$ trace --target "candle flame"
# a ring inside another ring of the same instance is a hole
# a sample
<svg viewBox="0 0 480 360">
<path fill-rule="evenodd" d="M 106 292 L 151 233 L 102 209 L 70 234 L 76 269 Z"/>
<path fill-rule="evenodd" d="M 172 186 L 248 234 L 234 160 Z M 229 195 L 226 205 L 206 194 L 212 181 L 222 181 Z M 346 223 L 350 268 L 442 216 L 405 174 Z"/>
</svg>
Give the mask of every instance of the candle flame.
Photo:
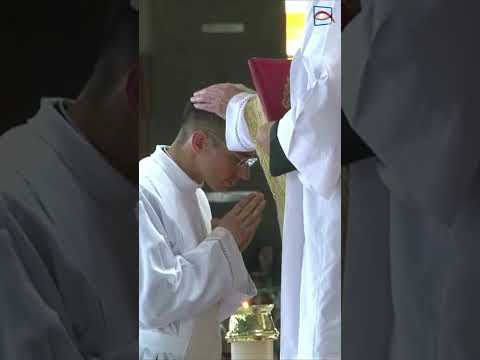
<svg viewBox="0 0 480 360">
<path fill-rule="evenodd" d="M 245 300 L 242 304 L 242 306 L 244 309 L 248 309 L 249 307 L 249 303 L 246 301 Z"/>
</svg>

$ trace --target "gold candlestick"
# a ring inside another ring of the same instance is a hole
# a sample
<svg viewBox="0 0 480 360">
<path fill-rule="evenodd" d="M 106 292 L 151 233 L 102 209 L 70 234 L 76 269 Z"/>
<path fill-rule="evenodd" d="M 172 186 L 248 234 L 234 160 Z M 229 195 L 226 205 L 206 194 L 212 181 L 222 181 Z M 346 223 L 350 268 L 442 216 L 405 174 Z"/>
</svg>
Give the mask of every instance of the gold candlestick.
<svg viewBox="0 0 480 360">
<path fill-rule="evenodd" d="M 271 313 L 274 306 L 273 304 L 265 305 L 251 305 L 244 303 L 230 319 L 229 324 L 229 330 L 226 335 L 226 339 L 231 345 L 231 350 L 232 360 L 273 360 L 273 342 L 278 339 L 279 333 L 274 324 Z"/>
</svg>

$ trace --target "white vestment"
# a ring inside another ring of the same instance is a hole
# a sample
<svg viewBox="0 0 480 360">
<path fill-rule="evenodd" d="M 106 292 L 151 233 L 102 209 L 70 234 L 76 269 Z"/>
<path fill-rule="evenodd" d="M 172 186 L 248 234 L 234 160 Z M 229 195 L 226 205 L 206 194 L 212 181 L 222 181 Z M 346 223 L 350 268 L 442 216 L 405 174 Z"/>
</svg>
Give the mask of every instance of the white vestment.
<svg viewBox="0 0 480 360">
<path fill-rule="evenodd" d="M 68 122 L 54 107 L 61 99 L 43 100 L 39 112 L 26 124 L 10 130 L 0 138 L 0 318 L 3 326 L 0 332 L 0 359 L 50 359 L 54 360 L 107 359 L 107 353 L 127 351 L 129 343 L 132 349 L 122 358 L 127 359 L 137 355 L 137 266 L 138 262 L 137 249 L 138 226 L 134 210 L 137 199 L 137 189 L 111 167 L 105 160 Z"/>
<path fill-rule="evenodd" d="M 341 10 L 340 1 L 326 1 L 314 1 L 309 4 L 303 47 L 296 54 L 291 67 L 291 108 L 280 121 L 278 137 L 285 154 L 298 170 L 287 174 L 285 209 L 282 242 L 281 347 L 281 359 L 340 359 L 341 355 L 341 213 L 340 175 L 341 171 L 340 136 L 341 121 L 340 102 L 341 92 L 340 85 Z M 231 99 L 227 109 L 227 144 L 231 150 L 246 151 L 253 149 L 244 124 L 243 111 L 248 94 L 242 93 Z M 323 12 L 330 13 L 334 19 L 325 18 Z"/>
<path fill-rule="evenodd" d="M 378 157 L 351 166 L 349 218 L 344 293 L 344 356 L 349 359 L 364 360 L 471 360 L 480 358 L 480 344 L 478 340 L 478 324 L 480 320 L 480 273 L 478 263 L 480 223 L 480 152 L 478 112 L 478 88 L 480 52 L 471 29 L 475 26 L 480 5 L 475 2 L 456 2 L 455 23 L 448 25 L 444 22 L 451 14 L 450 3 L 446 1 L 422 2 L 408 0 L 402 1 L 362 1 L 362 11 L 343 33 L 344 60 L 344 107 L 352 126 Z"/>
<path fill-rule="evenodd" d="M 166 147 L 158 146 L 154 153 L 141 161 L 139 166 L 140 182 L 139 224 L 140 238 L 140 282 L 139 286 L 140 328 L 140 350 L 144 360 L 167 356 L 177 359 L 206 359 L 219 360 L 221 356 L 220 322 L 232 314 L 243 302 L 256 294 L 256 289 L 244 265 L 242 256 L 234 239 L 229 231 L 219 226 L 211 231 L 211 214 L 208 201 L 200 186 L 184 172 L 166 152 Z"/>
</svg>

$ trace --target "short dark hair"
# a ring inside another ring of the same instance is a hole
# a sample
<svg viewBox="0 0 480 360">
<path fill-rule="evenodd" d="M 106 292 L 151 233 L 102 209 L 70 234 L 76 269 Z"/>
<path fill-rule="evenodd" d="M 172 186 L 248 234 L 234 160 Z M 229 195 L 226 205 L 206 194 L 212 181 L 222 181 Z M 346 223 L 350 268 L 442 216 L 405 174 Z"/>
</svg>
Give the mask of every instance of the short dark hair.
<svg viewBox="0 0 480 360">
<path fill-rule="evenodd" d="M 181 127 L 176 139 L 175 142 L 185 143 L 190 137 L 194 130 L 201 130 L 208 133 L 212 133 L 217 138 L 225 142 L 225 120 L 216 114 L 201 110 L 195 108 L 189 100 L 184 108 L 181 120 Z M 216 144 L 215 137 L 211 141 Z"/>
<path fill-rule="evenodd" d="M 102 40 L 100 44 L 101 51 L 100 58 L 113 54 L 122 56 L 131 62 L 138 61 L 139 53 L 139 18 L 138 11 L 133 9 L 128 0 L 111 0 L 109 10 L 105 24 Z"/>
<path fill-rule="evenodd" d="M 108 92 L 111 88 L 131 67 L 139 62 L 139 17 L 138 12 L 133 9 L 128 0 L 110 0 L 103 32 L 99 46 L 99 54 L 92 79 L 95 89 L 102 94 Z"/>
</svg>

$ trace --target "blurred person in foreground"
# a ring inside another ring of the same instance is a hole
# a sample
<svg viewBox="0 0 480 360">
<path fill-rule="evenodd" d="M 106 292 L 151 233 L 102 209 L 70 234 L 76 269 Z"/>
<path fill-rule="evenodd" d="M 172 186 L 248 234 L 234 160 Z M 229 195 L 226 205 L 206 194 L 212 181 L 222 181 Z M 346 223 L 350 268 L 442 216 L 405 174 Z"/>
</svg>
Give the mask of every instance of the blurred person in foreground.
<svg viewBox="0 0 480 360">
<path fill-rule="evenodd" d="M 139 59 L 138 54 L 138 12 L 126 1 L 114 1 L 107 25 L 100 55 L 90 78 L 76 99 L 55 98 L 42 100 L 39 112 L 24 125 L 11 129 L 0 138 L 0 289 L 0 359 L 50 359 L 54 360 L 131 359 L 138 356 L 138 225 L 134 210 L 138 197 L 137 153 Z"/>
<path fill-rule="evenodd" d="M 478 325 L 480 321 L 480 300 L 478 255 L 480 249 L 480 152 L 478 110 L 478 93 L 480 49 L 476 33 L 480 3 L 464 1 L 455 2 L 455 21 L 447 26 L 444 20 L 453 14 L 448 1 L 387 1 L 361 0 L 362 10 L 345 29 L 342 39 L 343 71 L 342 103 L 352 127 L 377 156 L 350 166 L 348 226 L 343 305 L 343 355 L 346 360 L 441 360 L 445 359 L 472 360 L 480 358 L 480 343 L 478 339 Z"/>
</svg>

